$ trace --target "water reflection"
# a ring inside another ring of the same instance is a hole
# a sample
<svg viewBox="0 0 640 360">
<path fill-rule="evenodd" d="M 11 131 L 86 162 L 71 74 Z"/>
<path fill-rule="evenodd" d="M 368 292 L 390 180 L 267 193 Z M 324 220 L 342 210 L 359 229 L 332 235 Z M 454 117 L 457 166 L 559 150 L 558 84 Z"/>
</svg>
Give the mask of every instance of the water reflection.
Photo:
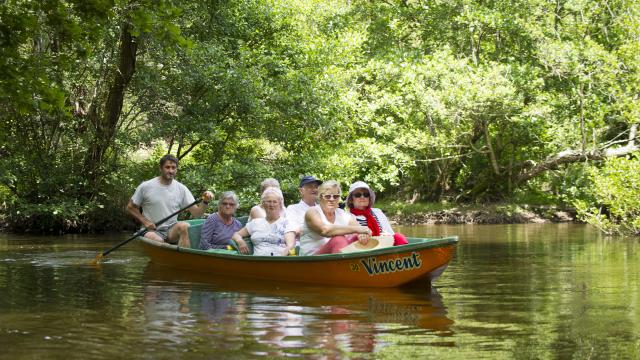
<svg viewBox="0 0 640 360">
<path fill-rule="evenodd" d="M 320 354 L 324 356 L 338 356 L 354 353 L 367 354 L 387 345 L 385 341 L 379 340 L 379 334 L 419 328 L 443 336 L 451 335 L 452 320 L 447 317 L 442 298 L 434 288 L 367 289 L 312 287 L 293 284 L 276 284 L 259 281 L 221 278 L 209 275 L 182 271 L 149 264 L 144 271 L 145 312 L 148 326 L 156 329 L 156 334 L 165 334 L 171 342 L 181 333 L 190 332 L 195 323 L 208 336 L 215 337 L 221 333 L 227 338 L 226 344 L 231 347 L 237 346 L 234 340 L 253 341 L 261 345 L 255 348 L 254 354 L 281 355 L 290 354 Z M 168 325 L 173 331 L 163 330 Z"/>
<path fill-rule="evenodd" d="M 416 236 L 460 235 L 460 241 L 450 266 L 436 283 L 438 293 L 422 288 L 381 289 L 335 288 L 240 280 L 181 272 L 148 264 L 148 258 L 134 242 L 113 253 L 98 267 L 87 265 L 97 253 L 126 238 L 127 234 L 110 238 L 60 237 L 49 238 L 0 236 L 0 359 L 60 358 L 79 357 L 96 359 L 133 358 L 254 358 L 261 354 L 273 357 L 356 358 L 640 358 L 640 238 L 605 238 L 591 227 L 575 225 L 520 225 L 476 226 L 463 225 L 402 228 L 403 233 Z"/>
</svg>

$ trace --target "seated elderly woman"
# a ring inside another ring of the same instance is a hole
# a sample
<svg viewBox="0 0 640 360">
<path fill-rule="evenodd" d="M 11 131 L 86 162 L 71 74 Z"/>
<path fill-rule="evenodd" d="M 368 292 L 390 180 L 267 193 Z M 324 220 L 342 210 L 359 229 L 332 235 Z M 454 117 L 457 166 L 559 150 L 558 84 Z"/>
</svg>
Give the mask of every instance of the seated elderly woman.
<svg viewBox="0 0 640 360">
<path fill-rule="evenodd" d="M 218 211 L 208 216 L 202 227 L 200 245 L 200 249 L 204 250 L 213 249 L 225 249 L 231 244 L 230 240 L 233 234 L 242 228 L 241 223 L 233 216 L 239 204 L 237 195 L 232 191 L 223 192 L 218 202 Z"/>
<path fill-rule="evenodd" d="M 367 226 L 372 232 L 372 236 L 391 235 L 394 237 L 394 246 L 407 244 L 408 242 L 405 236 L 394 232 L 388 219 L 384 213 L 379 208 L 373 208 L 375 201 L 375 194 L 365 182 L 361 181 L 357 181 L 350 186 L 348 195 L 346 201 L 350 213 L 354 215 L 359 224 L 363 226 Z"/>
<path fill-rule="evenodd" d="M 257 204 L 251 208 L 248 218 L 249 221 L 253 219 L 266 217 L 266 213 L 264 208 L 261 204 Z M 275 188 L 280 189 L 280 185 L 277 179 L 273 178 L 264 179 L 260 185 L 260 194 L 262 195 L 266 189 L 271 187 Z"/>
<path fill-rule="evenodd" d="M 338 207 L 341 190 L 339 184 L 334 180 L 329 180 L 322 183 L 318 188 L 319 200 L 319 204 L 308 209 L 306 213 L 300 239 L 300 255 L 314 255 L 336 253 L 354 241 L 359 241 L 365 246 L 368 242 L 372 231 L 368 227 L 359 225 L 353 216 Z M 352 234 L 357 234 L 357 236 L 347 236 Z"/>
<path fill-rule="evenodd" d="M 241 253 L 248 254 L 248 247 L 243 237 L 250 236 L 253 244 L 253 255 L 264 256 L 284 256 L 288 255 L 295 245 L 293 241 L 289 240 L 285 240 L 285 231 L 287 223 L 284 214 L 284 202 L 283 195 L 280 189 L 271 187 L 263 192 L 261 198 L 261 206 L 265 209 L 266 216 L 262 218 L 255 218 L 248 222 L 245 227 L 233 234 L 232 239 L 237 243 Z"/>
</svg>

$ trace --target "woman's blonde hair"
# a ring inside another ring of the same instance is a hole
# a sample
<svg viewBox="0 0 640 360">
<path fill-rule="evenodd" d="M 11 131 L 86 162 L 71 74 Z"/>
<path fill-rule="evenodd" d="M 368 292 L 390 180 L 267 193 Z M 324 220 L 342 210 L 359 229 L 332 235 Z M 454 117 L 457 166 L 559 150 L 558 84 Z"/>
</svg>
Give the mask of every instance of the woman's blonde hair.
<svg viewBox="0 0 640 360">
<path fill-rule="evenodd" d="M 336 189 L 338 190 L 338 194 L 341 194 L 341 188 L 339 183 L 335 180 L 327 180 L 322 183 L 318 188 L 318 196 L 320 197 L 328 190 L 332 189 Z"/>
</svg>

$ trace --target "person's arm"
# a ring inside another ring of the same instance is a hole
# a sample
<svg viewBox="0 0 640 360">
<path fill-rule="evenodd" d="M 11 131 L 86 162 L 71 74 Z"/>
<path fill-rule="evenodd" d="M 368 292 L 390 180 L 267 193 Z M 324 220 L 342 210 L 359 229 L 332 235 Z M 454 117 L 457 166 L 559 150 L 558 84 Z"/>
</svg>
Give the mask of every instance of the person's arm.
<svg viewBox="0 0 640 360">
<path fill-rule="evenodd" d="M 145 217 L 140 211 L 140 206 L 137 205 L 130 199 L 127 205 L 127 212 L 147 229 L 150 230 L 155 230 L 156 228 L 155 224 L 150 220 Z"/>
<path fill-rule="evenodd" d="M 250 235 L 246 227 L 246 226 L 241 229 L 233 234 L 232 236 L 232 240 L 234 240 L 238 245 L 240 252 L 244 254 L 248 254 L 250 252 L 246 243 L 243 239 L 243 237 L 247 237 Z"/>
<path fill-rule="evenodd" d="M 287 220 L 287 226 L 285 230 L 286 233 L 293 232 L 294 240 L 300 237 L 302 229 L 302 226 L 305 220 L 305 213 L 300 214 L 300 211 L 297 210 L 297 204 L 293 204 L 288 206 L 285 211 L 285 217 Z"/>
<path fill-rule="evenodd" d="M 369 241 L 371 235 L 371 231 L 368 227 L 364 227 L 369 231 L 366 233 L 358 233 L 358 240 L 362 245 L 366 245 Z M 349 224 L 351 226 L 360 226 L 356 219 L 353 215 L 350 215 Z"/>
<path fill-rule="evenodd" d="M 201 231 L 200 250 L 207 250 L 212 247 L 211 241 L 214 237 L 215 221 L 215 215 L 207 217 L 204 224 L 202 226 Z"/>
<path fill-rule="evenodd" d="M 261 206 L 259 205 L 255 205 L 250 211 L 247 222 L 248 221 L 252 221 L 250 220 L 263 217 L 265 216 L 262 216 L 263 212 Z"/>
<path fill-rule="evenodd" d="M 286 229 L 285 230 L 285 236 L 289 236 L 293 237 L 294 240 L 294 242 L 297 237 L 298 239 L 301 234 L 301 230 L 303 230 L 299 227 L 291 225 L 288 225 Z"/>
<path fill-rule="evenodd" d="M 295 248 L 295 239 L 296 237 L 295 232 L 285 232 L 284 237 L 284 239 L 286 246 L 285 250 L 283 252 L 283 256 L 287 256 L 289 255 L 291 250 Z"/>
<path fill-rule="evenodd" d="M 213 193 L 209 191 L 205 191 L 202 195 L 202 197 L 203 201 L 198 204 L 191 206 L 188 210 L 191 214 L 193 218 L 198 218 L 202 217 L 202 216 L 209 205 L 209 203 L 213 198 Z"/>
<path fill-rule="evenodd" d="M 311 208 L 305 215 L 305 220 L 310 229 L 324 237 L 330 237 L 355 233 L 371 235 L 371 231 L 369 228 L 358 225 L 354 217 L 350 218 L 349 225 L 339 225 L 325 224 L 322 220 L 319 213 Z"/>
<path fill-rule="evenodd" d="M 379 221 L 380 229 L 381 229 L 381 233 L 387 235 L 394 235 L 394 232 L 389 221 L 387 217 L 383 212 L 383 211 L 377 208 L 372 209 L 372 210 Z"/>
</svg>

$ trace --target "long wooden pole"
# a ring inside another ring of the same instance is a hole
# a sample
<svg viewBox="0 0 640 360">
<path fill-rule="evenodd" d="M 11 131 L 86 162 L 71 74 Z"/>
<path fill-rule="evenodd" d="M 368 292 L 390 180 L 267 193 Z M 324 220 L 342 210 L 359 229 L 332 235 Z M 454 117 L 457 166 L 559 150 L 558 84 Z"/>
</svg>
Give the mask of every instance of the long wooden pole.
<svg viewBox="0 0 640 360">
<path fill-rule="evenodd" d="M 97 265 L 102 259 L 105 256 L 139 236 L 146 232 L 148 230 L 144 228 L 135 233 L 133 236 L 123 241 L 111 248 L 97 255 L 92 262 L 92 265 Z M 156 227 L 162 224 L 171 218 L 180 213 L 201 202 L 203 199 L 199 199 L 194 201 L 194 202 L 183 208 L 162 219 L 155 223 Z"/>
</svg>

